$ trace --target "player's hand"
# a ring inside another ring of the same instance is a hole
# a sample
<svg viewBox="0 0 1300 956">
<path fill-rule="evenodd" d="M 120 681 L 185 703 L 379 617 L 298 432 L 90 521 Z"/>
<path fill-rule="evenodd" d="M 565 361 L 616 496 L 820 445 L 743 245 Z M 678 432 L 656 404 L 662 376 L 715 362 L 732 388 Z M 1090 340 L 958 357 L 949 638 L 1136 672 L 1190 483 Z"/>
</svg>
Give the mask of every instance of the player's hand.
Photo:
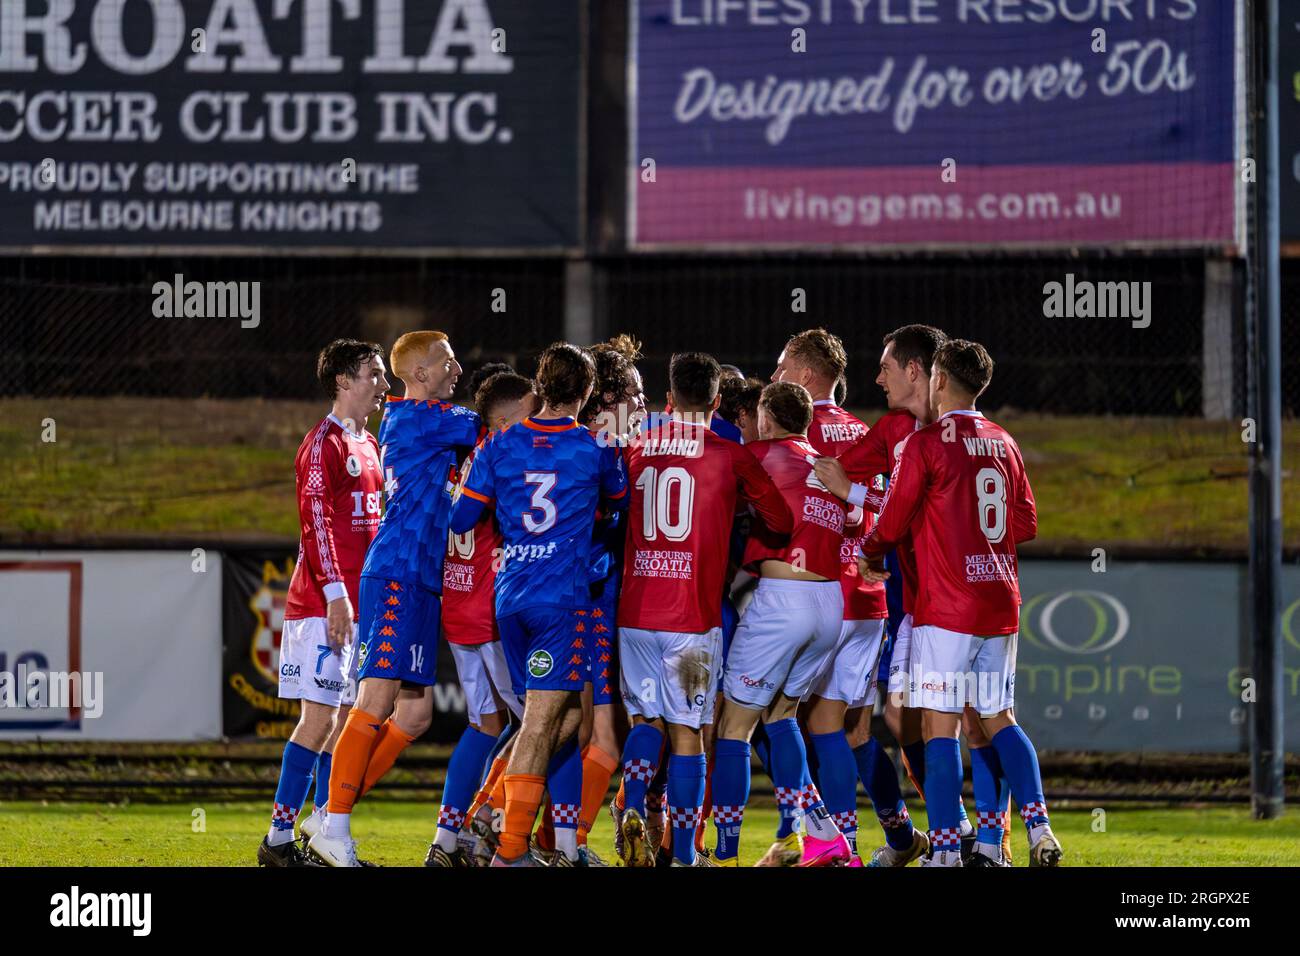
<svg viewBox="0 0 1300 956">
<path fill-rule="evenodd" d="M 851 483 L 842 465 L 836 458 L 823 457 L 816 460 L 814 468 L 818 478 L 830 493 L 846 501 L 851 489 Z"/>
<path fill-rule="evenodd" d="M 890 572 L 886 570 L 883 556 L 875 555 L 869 556 L 858 554 L 857 563 L 860 576 L 868 583 L 874 584 L 889 580 Z"/>
<path fill-rule="evenodd" d="M 345 596 L 329 602 L 327 610 L 327 641 L 331 649 L 337 652 L 344 646 L 352 636 L 353 610 L 349 598 Z"/>
</svg>

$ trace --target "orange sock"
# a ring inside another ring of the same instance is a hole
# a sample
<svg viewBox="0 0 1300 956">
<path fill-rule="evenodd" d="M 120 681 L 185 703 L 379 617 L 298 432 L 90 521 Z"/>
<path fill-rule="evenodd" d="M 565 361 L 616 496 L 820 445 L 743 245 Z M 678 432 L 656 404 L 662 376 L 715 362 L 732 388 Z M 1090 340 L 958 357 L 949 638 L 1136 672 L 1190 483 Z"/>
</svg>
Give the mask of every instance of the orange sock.
<svg viewBox="0 0 1300 956">
<path fill-rule="evenodd" d="M 516 859 L 528 851 L 528 841 L 545 789 L 545 780 L 543 776 L 524 774 L 504 774 L 505 802 L 505 817 L 503 830 L 500 836 L 499 851 L 504 859 Z"/>
<path fill-rule="evenodd" d="M 494 761 L 466 816 L 467 821 L 474 819 L 480 809 L 485 806 L 499 809 L 499 804 L 493 802 L 493 797 L 497 787 L 501 785 L 501 780 L 508 762 L 508 758 L 498 756 Z"/>
<path fill-rule="evenodd" d="M 543 811 L 541 825 L 537 828 L 536 839 L 539 849 L 548 852 L 555 851 L 555 841 L 554 822 L 552 805 L 548 802 Z"/>
<path fill-rule="evenodd" d="M 583 768 L 582 801 L 580 812 L 578 831 L 578 843 L 584 844 L 607 795 L 611 778 L 618 767 L 618 760 L 597 746 L 589 745 L 583 754 Z"/>
<path fill-rule="evenodd" d="M 416 738 L 403 731 L 390 717 L 383 725 L 374 742 L 366 769 L 361 795 L 364 796 L 392 768 L 399 756 Z"/>
<path fill-rule="evenodd" d="M 618 790 L 615 799 L 616 808 L 621 812 L 626 806 L 624 784 L 622 776 L 620 775 Z"/>
<path fill-rule="evenodd" d="M 349 814 L 361 793 L 372 746 L 382 726 L 378 718 L 354 706 L 350 711 L 344 728 L 335 747 L 331 772 L 328 812 Z"/>
<path fill-rule="evenodd" d="M 488 806 L 494 811 L 500 810 L 504 811 L 507 799 L 505 782 L 507 773 L 503 770 L 496 783 L 489 797 Z"/>
</svg>

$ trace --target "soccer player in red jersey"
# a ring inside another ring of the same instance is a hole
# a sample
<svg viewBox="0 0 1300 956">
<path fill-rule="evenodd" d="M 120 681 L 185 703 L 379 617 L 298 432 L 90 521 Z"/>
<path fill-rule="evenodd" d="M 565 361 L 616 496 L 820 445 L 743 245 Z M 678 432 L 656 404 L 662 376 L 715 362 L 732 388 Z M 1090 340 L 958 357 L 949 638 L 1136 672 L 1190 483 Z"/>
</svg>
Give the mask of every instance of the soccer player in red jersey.
<svg viewBox="0 0 1300 956">
<path fill-rule="evenodd" d="M 449 533 L 443 573 L 443 634 L 449 644 L 465 698 L 469 723 L 449 761 L 435 837 L 424 863 L 431 867 L 464 867 L 472 863 L 458 841 L 488 757 L 508 725 L 507 710 L 522 719 L 523 702 L 512 690 L 508 667 L 496 627 L 493 584 L 502 541 L 494 510 L 486 509 L 476 526 L 464 534 Z M 502 432 L 535 412 L 538 400 L 532 381 L 507 370 L 488 377 L 476 390 L 474 402 L 488 434 Z"/>
<path fill-rule="evenodd" d="M 871 527 L 871 516 L 858 505 L 850 509 L 840 556 L 844 612 L 839 641 L 827 664 L 812 686 L 801 715 L 817 760 L 817 784 L 836 823 L 854 851 L 855 859 L 850 865 L 862 865 L 857 856 L 857 786 L 860 762 L 878 755 L 869 747 L 871 711 L 875 700 L 875 678 L 888 612 L 883 582 L 866 582 L 858 572 L 856 558 L 861 537 Z M 835 389 L 843 383 L 848 359 L 840 338 L 820 328 L 803 331 L 787 341 L 772 380 L 795 382 L 810 390 L 815 410 L 807 438 L 819 455 L 835 458 L 868 432 L 867 426 L 834 402 Z M 869 792 L 888 784 L 863 774 Z M 858 738 L 852 741 L 846 733 L 846 723 Z M 863 769 L 873 769 L 873 763 L 866 763 Z"/>
<path fill-rule="evenodd" d="M 367 548 L 378 529 L 383 482 L 377 441 L 365 429 L 366 418 L 380 408 L 389 387 L 380 345 L 342 338 L 327 345 L 318 356 L 317 377 L 333 404 L 331 412 L 305 437 L 297 453 L 295 467 L 301 536 L 299 554 L 287 597 L 280 653 L 279 697 L 302 700 L 300 720 L 285 748 L 270 830 L 258 850 L 259 866 L 312 866 L 294 841 L 294 824 L 316 772 L 318 798 L 328 791 L 329 763 L 342 723 L 337 721 L 340 705 L 351 706 L 355 692 L 355 626 L 360 576 Z"/>
<path fill-rule="evenodd" d="M 768 530 L 786 535 L 795 527 L 789 505 L 752 454 L 740 445 L 719 436 L 709 425 L 718 406 L 720 369 L 713 357 L 700 353 L 675 354 L 670 365 L 669 416 L 639 436 L 627 450 L 628 479 L 632 488 L 622 586 L 618 612 L 622 698 L 634 725 L 623 750 L 625 809 L 619 822 L 624 838 L 624 861 L 630 866 L 653 866 L 658 846 L 644 830 L 646 790 L 656 771 L 666 733 L 669 745 L 667 791 L 674 866 L 712 865 L 706 856 L 696 854 L 695 835 L 704 796 L 706 763 L 701 727 L 711 723 L 722 665 L 722 597 L 728 566 L 729 539 L 738 501 L 750 502 Z"/>
<path fill-rule="evenodd" d="M 750 736 L 761 719 L 770 742 L 770 765 L 781 818 L 776 840 L 759 865 L 822 865 L 849 862 L 853 852 L 833 821 L 809 775 L 802 735 L 794 718 L 801 698 L 809 691 L 838 642 L 843 614 L 840 555 L 845 519 L 844 503 L 829 493 L 813 471 L 816 453 L 806 438 L 813 416 L 813 400 L 805 388 L 793 383 L 771 383 L 763 391 L 758 410 L 760 441 L 747 446 L 772 478 L 795 516 L 794 533 L 785 537 L 755 526 L 745 549 L 744 566 L 762 578 L 736 632 L 725 667 L 723 708 L 718 723 L 713 782 L 713 807 L 718 836 L 717 857 L 721 863 L 735 860 L 750 780 Z M 801 812 L 807 827 L 806 842 L 796 829 Z"/>
<path fill-rule="evenodd" d="M 1019 449 L 1009 434 L 976 411 L 974 403 L 990 382 L 994 363 L 981 344 L 951 339 L 936 350 L 930 384 L 930 405 L 936 421 L 908 437 L 899 454 L 877 525 L 863 542 L 863 572 L 881 570 L 880 556 L 908 535 L 914 543 L 919 583 L 913 608 L 911 704 L 922 709 L 932 852 L 927 865 L 961 866 L 960 837 L 955 809 L 963 778 L 958 736 L 965 707 L 974 707 L 1009 783 L 1029 832 L 1031 866 L 1058 866 L 1063 852 L 1050 829 L 1035 749 L 1013 718 L 1016 647 L 1020 607 L 1016 545 L 1037 535 L 1036 507 Z"/>
</svg>

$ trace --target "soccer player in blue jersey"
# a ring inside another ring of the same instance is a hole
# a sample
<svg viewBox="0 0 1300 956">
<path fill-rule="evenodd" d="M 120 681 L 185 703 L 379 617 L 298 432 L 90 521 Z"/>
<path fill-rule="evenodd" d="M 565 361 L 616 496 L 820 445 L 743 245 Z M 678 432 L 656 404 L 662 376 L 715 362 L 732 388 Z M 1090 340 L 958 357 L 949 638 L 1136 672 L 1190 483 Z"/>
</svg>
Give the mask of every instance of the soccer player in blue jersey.
<svg viewBox="0 0 1300 956">
<path fill-rule="evenodd" d="M 602 499 L 612 507 L 626 507 L 627 481 L 619 448 L 602 446 L 575 418 L 591 394 L 595 375 L 591 353 L 565 342 L 548 346 L 538 361 L 537 385 L 544 404 L 540 413 L 494 436 L 481 447 L 465 476 L 451 515 L 451 530 L 460 535 L 476 525 L 485 507 L 494 504 L 503 539 L 502 562 L 496 581 L 498 628 L 507 657 L 515 692 L 525 694 L 525 710 L 505 776 L 505 820 L 493 866 L 531 866 L 528 843 L 544 790 L 549 789 L 552 803 L 574 806 L 575 829 L 556 827 L 557 866 L 577 863 L 576 810 L 581 800 L 581 760 L 576 739 L 582 716 L 580 693 L 587 679 L 586 647 L 576 645 L 572 610 L 588 599 L 589 564 L 593 517 Z"/>
<path fill-rule="evenodd" d="M 378 435 L 388 503 L 377 535 L 367 551 L 359 592 L 359 693 L 334 753 L 327 815 L 320 831 L 309 838 L 309 849 L 330 866 L 357 866 L 356 847 L 350 831 L 350 813 L 364 786 L 371 757 L 388 737 L 404 748 L 430 726 L 443 571 L 451 498 L 457 465 L 479 437 L 480 421 L 476 413 L 449 402 L 461 370 L 445 333 L 420 330 L 402 335 L 393 346 L 389 364 L 406 387 L 403 399 L 389 398 Z"/>
</svg>

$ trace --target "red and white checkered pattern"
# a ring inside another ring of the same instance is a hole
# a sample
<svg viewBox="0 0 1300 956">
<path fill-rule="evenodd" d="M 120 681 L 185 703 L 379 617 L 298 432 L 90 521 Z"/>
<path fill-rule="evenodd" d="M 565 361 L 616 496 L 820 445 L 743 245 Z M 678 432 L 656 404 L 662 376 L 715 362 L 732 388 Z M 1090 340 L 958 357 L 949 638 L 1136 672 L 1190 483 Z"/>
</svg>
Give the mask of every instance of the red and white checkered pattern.
<svg viewBox="0 0 1300 956">
<path fill-rule="evenodd" d="M 273 806 L 273 818 L 272 823 L 279 829 L 291 829 L 295 822 L 299 812 L 299 808 L 292 807 L 275 802 Z"/>
<path fill-rule="evenodd" d="M 680 808 L 669 806 L 669 816 L 673 829 L 681 828 L 688 829 L 694 832 L 701 818 L 702 808 Z"/>
<path fill-rule="evenodd" d="M 800 807 L 802 791 L 800 789 L 778 786 L 774 786 L 775 796 L 779 806 L 787 807 Z"/>
<path fill-rule="evenodd" d="M 721 826 L 735 824 L 742 824 L 745 806 L 725 806 L 715 805 L 713 808 L 713 818 L 716 826 Z"/>
<path fill-rule="evenodd" d="M 799 799 L 801 808 L 806 810 L 816 806 L 822 802 L 820 794 L 815 785 L 810 783 L 805 785 L 800 792 Z"/>
<path fill-rule="evenodd" d="M 554 825 L 558 827 L 577 827 L 579 822 L 580 806 L 575 804 L 555 803 L 551 805 Z"/>
<path fill-rule="evenodd" d="M 948 827 L 929 831 L 929 835 L 932 846 L 937 850 L 960 849 L 960 828 Z"/>
<path fill-rule="evenodd" d="M 646 800 L 647 813 L 664 813 L 667 805 L 666 795 L 662 792 L 652 791 L 647 791 Z"/>
<path fill-rule="evenodd" d="M 989 811 L 978 811 L 978 825 L 980 829 L 1005 829 L 1008 821 L 1008 816 L 1005 812 Z"/>
<path fill-rule="evenodd" d="M 631 779 L 647 783 L 653 779 L 656 767 L 649 760 L 642 758 L 627 760 L 624 765 L 624 775 Z"/>
<path fill-rule="evenodd" d="M 1047 821 L 1048 817 L 1046 805 L 1043 801 L 1033 801 L 1020 808 L 1020 814 L 1026 826 L 1032 826 L 1036 820 Z"/>
<path fill-rule="evenodd" d="M 832 819 L 838 829 L 843 833 L 850 833 L 855 832 L 858 828 L 858 819 L 856 810 L 850 810 L 836 813 L 832 815 Z"/>
<path fill-rule="evenodd" d="M 891 830 L 901 828 L 910 824 L 910 815 L 906 807 L 902 807 L 899 811 L 895 812 L 891 811 L 877 812 L 877 817 L 883 830 Z"/>
<path fill-rule="evenodd" d="M 440 807 L 437 825 L 439 827 L 456 831 L 460 830 L 464 826 L 465 816 L 465 812 L 449 805 L 444 805 Z"/>
</svg>

